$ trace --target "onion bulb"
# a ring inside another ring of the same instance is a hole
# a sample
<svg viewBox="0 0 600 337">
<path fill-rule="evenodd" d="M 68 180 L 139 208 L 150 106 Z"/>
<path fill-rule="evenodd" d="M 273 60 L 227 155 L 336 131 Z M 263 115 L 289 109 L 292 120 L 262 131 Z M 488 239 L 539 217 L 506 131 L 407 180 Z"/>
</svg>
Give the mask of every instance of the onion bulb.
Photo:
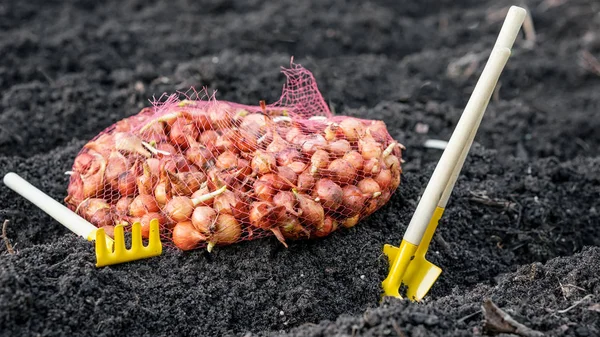
<svg viewBox="0 0 600 337">
<path fill-rule="evenodd" d="M 327 169 L 330 178 L 335 182 L 339 183 L 343 185 L 353 183 L 356 178 L 357 174 L 356 170 L 350 163 L 343 159 L 336 159 L 330 163 Z"/>
<path fill-rule="evenodd" d="M 343 156 L 347 153 L 351 151 L 352 149 L 350 142 L 344 139 L 339 139 L 341 140 L 336 140 L 328 144 L 328 150 L 333 154 L 336 156 Z"/>
<path fill-rule="evenodd" d="M 250 205 L 249 218 L 250 224 L 255 227 L 265 229 L 269 229 L 276 225 L 276 223 L 282 219 L 285 215 L 286 210 L 284 206 L 276 206 L 268 202 L 258 201 L 260 202 L 255 202 Z"/>
<path fill-rule="evenodd" d="M 354 227 L 358 222 L 360 218 L 359 215 L 360 214 L 357 214 L 353 216 L 345 219 L 341 221 L 340 222 L 343 227 L 348 228 Z"/>
<path fill-rule="evenodd" d="M 363 140 L 359 140 L 359 150 L 365 160 L 374 158 L 379 159 L 382 155 L 383 150 L 381 144 L 372 139 L 367 139 Z"/>
<path fill-rule="evenodd" d="M 191 220 L 193 225 L 197 230 L 203 234 L 208 235 L 215 230 L 215 222 L 217 217 L 217 213 L 215 211 L 212 207 L 201 206 L 195 208 L 192 214 Z"/>
<path fill-rule="evenodd" d="M 312 175 L 307 171 L 305 171 L 298 176 L 297 187 L 298 192 L 305 193 L 311 190 L 315 184 L 316 180 L 313 175 Z"/>
<path fill-rule="evenodd" d="M 351 151 L 345 154 L 344 153 L 343 159 L 347 161 L 349 163 L 358 171 L 362 170 L 363 168 L 364 160 L 362 156 L 359 152 L 355 151 Z"/>
<path fill-rule="evenodd" d="M 117 151 L 112 151 L 109 156 L 107 162 L 106 166 L 105 175 L 104 175 L 106 183 L 108 183 L 112 189 L 117 190 L 118 188 L 118 179 L 119 175 L 129 169 L 129 163 L 126 157 Z"/>
<path fill-rule="evenodd" d="M 184 196 L 176 196 L 168 201 L 162 211 L 167 215 L 167 217 L 176 222 L 180 222 L 188 220 L 191 216 L 194 209 L 194 205 L 193 200 L 189 198 Z"/>
<path fill-rule="evenodd" d="M 313 234 L 317 237 L 324 237 L 328 235 L 332 232 L 336 230 L 338 226 L 337 220 L 336 220 L 329 216 L 326 216 L 321 226 L 317 226 L 313 232 Z"/>
<path fill-rule="evenodd" d="M 301 194 L 294 190 L 292 190 L 298 202 L 299 209 L 301 210 L 300 216 L 307 224 L 315 226 L 320 226 L 324 220 L 324 210 L 321 204 L 320 204 L 304 194 Z"/>
<path fill-rule="evenodd" d="M 131 197 L 123 197 L 119 199 L 115 205 L 115 210 L 116 210 L 118 214 L 124 215 L 129 211 L 129 207 L 133 200 L 133 198 Z"/>
<path fill-rule="evenodd" d="M 130 196 L 135 194 L 137 190 L 136 175 L 130 171 L 126 171 L 119 174 L 118 179 L 118 190 L 121 196 Z"/>
<path fill-rule="evenodd" d="M 213 233 L 209 238 L 207 249 L 210 253 L 215 245 L 225 245 L 232 244 L 238 241 L 241 237 L 242 232 L 242 228 L 240 224 L 236 219 L 236 218 L 228 214 L 220 214 L 217 218 L 215 225 L 215 229 Z"/>
<path fill-rule="evenodd" d="M 346 118 L 339 123 L 339 127 L 347 140 L 352 142 L 360 139 L 363 137 L 365 130 L 363 123 L 359 120 L 355 118 Z"/>
<path fill-rule="evenodd" d="M 206 240 L 206 237 L 196 230 L 191 221 L 183 221 L 177 223 L 173 229 L 172 238 L 175 245 L 180 249 L 185 251 L 194 249 L 202 242 Z"/>
<path fill-rule="evenodd" d="M 275 191 L 270 183 L 266 181 L 261 180 L 257 180 L 253 185 L 255 194 L 258 199 L 264 201 L 271 201 L 275 192 Z"/>
<path fill-rule="evenodd" d="M 234 153 L 230 151 L 225 151 L 219 155 L 216 161 L 216 167 L 222 170 L 230 169 L 233 168 L 237 167 L 238 163 L 238 156 Z"/>
<path fill-rule="evenodd" d="M 374 179 L 378 184 L 382 190 L 386 190 L 390 187 L 392 180 L 392 175 L 390 170 L 388 169 L 384 169 L 379 172 L 379 174 L 374 177 Z"/>
<path fill-rule="evenodd" d="M 343 198 L 343 192 L 341 187 L 330 179 L 323 178 L 317 181 L 312 194 L 314 198 L 319 200 L 323 207 L 329 210 L 334 211 L 338 209 L 342 202 Z"/>
<path fill-rule="evenodd" d="M 370 195 L 364 193 L 357 187 L 352 185 L 348 185 L 343 188 L 343 199 L 342 203 L 344 208 L 339 212 L 347 216 L 358 214 L 364 206 L 368 196 Z"/>
<path fill-rule="evenodd" d="M 381 188 L 377 182 L 374 179 L 370 178 L 366 178 L 362 180 L 357 184 L 357 185 L 361 192 L 366 194 L 370 196 L 376 197 L 380 195 L 381 193 Z"/>
<path fill-rule="evenodd" d="M 325 168 L 328 166 L 329 162 L 329 154 L 327 151 L 321 150 L 316 150 L 311 157 L 311 168 L 310 173 L 314 175 L 318 172 L 319 169 Z"/>
<path fill-rule="evenodd" d="M 134 198 L 129 207 L 129 215 L 136 217 L 140 217 L 147 213 L 158 212 L 159 208 L 155 198 L 151 195 L 139 195 Z"/>
<path fill-rule="evenodd" d="M 270 153 L 263 151 L 259 151 L 254 152 L 254 156 L 251 162 L 251 166 L 254 172 L 260 175 L 266 174 L 272 172 L 276 167 L 276 160 L 274 155 Z"/>
</svg>

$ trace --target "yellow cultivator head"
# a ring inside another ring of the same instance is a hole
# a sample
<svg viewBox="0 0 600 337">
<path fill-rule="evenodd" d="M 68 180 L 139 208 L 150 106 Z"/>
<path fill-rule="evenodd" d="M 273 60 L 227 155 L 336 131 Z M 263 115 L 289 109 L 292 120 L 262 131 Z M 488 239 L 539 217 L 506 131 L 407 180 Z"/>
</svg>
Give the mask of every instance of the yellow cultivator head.
<svg viewBox="0 0 600 337">
<path fill-rule="evenodd" d="M 159 224 L 157 219 L 153 219 L 150 223 L 149 239 L 147 246 L 143 246 L 141 230 L 141 225 L 138 221 L 132 225 L 132 240 L 130 249 L 126 249 L 125 242 L 123 225 L 117 225 L 114 230 L 114 251 L 107 246 L 105 231 L 101 228 L 96 231 L 95 245 L 97 261 L 96 267 L 100 267 L 110 265 L 128 262 L 137 260 L 161 255 L 162 251 L 162 244 L 160 240 L 159 229 Z"/>
</svg>

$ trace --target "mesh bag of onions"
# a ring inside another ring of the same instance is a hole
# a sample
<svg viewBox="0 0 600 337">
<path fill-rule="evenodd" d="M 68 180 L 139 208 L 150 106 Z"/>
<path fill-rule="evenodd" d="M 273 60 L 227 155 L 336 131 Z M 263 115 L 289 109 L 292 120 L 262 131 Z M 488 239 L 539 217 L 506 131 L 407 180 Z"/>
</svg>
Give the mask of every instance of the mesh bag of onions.
<svg viewBox="0 0 600 337">
<path fill-rule="evenodd" d="M 287 78 L 280 100 L 267 106 L 262 100 L 257 107 L 216 100 L 205 92 L 201 97 L 180 99 L 181 94 L 174 94 L 135 115 L 113 124 L 85 145 L 75 158 L 65 201 L 69 208 L 111 235 L 115 225 L 122 224 L 129 231 L 132 223 L 141 222 L 143 237 L 148 237 L 150 220 L 158 218 L 163 244 L 186 250 L 206 247 L 210 251 L 216 245 L 226 245 L 273 235 L 287 248 L 286 240 L 323 237 L 340 228 L 349 228 L 384 205 L 400 184 L 402 145 L 391 138 L 384 122 L 332 115 L 324 101 L 310 72 L 293 62 L 290 68 L 282 68 Z"/>
</svg>

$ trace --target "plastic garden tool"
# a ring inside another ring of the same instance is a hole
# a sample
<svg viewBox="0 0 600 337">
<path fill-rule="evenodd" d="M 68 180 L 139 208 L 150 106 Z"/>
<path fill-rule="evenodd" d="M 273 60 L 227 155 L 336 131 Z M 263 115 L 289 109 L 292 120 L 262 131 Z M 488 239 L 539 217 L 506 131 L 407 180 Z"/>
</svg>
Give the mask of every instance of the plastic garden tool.
<svg viewBox="0 0 600 337">
<path fill-rule="evenodd" d="M 407 288 L 407 296 L 410 300 L 419 301 L 424 297 L 440 275 L 441 269 L 424 258 L 438 223 L 443 213 L 452 190 L 463 165 L 500 75 L 510 56 L 510 51 L 526 15 L 526 11 L 521 7 L 512 6 L 509 10 L 495 45 L 461 117 L 438 163 L 415 211 L 399 247 L 384 245 L 383 251 L 388 257 L 390 265 L 389 274 L 382 283 L 384 296 L 400 297 L 400 287 L 403 283 Z"/>
<path fill-rule="evenodd" d="M 128 251 L 125 247 L 124 230 L 123 225 L 116 225 L 114 232 L 114 240 L 106 235 L 103 228 L 98 228 L 35 187 L 15 173 L 11 172 L 3 177 L 4 184 L 34 204 L 74 233 L 90 241 L 95 241 L 95 245 L 97 261 L 96 266 L 99 267 L 132 261 L 160 255 L 162 251 L 162 245 L 160 239 L 158 221 L 153 219 L 150 224 L 149 242 L 147 246 L 142 246 L 141 223 L 132 224 L 132 245 Z"/>
</svg>

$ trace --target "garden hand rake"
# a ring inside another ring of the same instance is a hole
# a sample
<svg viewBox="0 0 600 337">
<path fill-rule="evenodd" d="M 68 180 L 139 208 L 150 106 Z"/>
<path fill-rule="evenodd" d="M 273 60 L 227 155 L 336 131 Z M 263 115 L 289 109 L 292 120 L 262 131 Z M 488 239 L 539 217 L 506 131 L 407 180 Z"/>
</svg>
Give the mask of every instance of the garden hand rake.
<svg viewBox="0 0 600 337">
<path fill-rule="evenodd" d="M 71 210 L 50 197 L 15 173 L 9 172 L 3 178 L 4 184 L 34 204 L 74 233 L 90 241 L 95 241 L 95 245 L 97 261 L 97 267 L 127 262 L 160 255 L 162 251 L 162 245 L 160 239 L 158 221 L 153 219 L 150 224 L 150 232 L 148 245 L 143 247 L 140 222 L 132 224 L 132 244 L 129 250 L 125 249 L 124 229 L 122 224 L 116 226 L 114 232 L 114 240 L 106 235 L 103 228 L 98 228 Z"/>
<path fill-rule="evenodd" d="M 488 61 L 443 154 L 440 159 L 425 190 L 399 247 L 385 244 L 383 251 L 389 257 L 390 269 L 388 276 L 382 283 L 384 296 L 401 297 L 399 291 L 401 284 L 405 284 L 407 288 L 407 296 L 410 300 L 419 301 L 423 298 L 435 282 L 441 273 L 441 269 L 425 259 L 425 255 L 461 169 L 463 165 L 500 75 L 510 56 L 510 51 L 526 15 L 526 11 L 522 8 L 512 5 L 508 13 Z"/>
</svg>

